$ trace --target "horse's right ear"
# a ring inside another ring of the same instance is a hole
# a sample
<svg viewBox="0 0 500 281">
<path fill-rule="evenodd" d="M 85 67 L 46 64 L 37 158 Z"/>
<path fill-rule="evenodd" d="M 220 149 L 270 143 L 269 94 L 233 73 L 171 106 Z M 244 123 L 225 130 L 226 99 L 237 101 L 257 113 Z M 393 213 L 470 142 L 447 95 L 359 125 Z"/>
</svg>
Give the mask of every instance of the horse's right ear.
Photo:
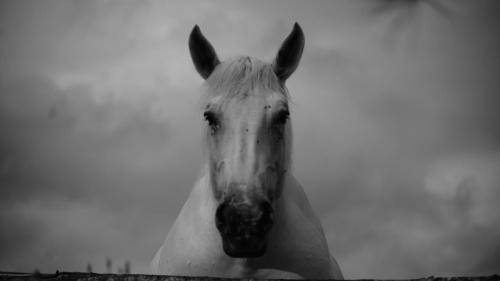
<svg viewBox="0 0 500 281">
<path fill-rule="evenodd" d="M 189 37 L 189 46 L 191 57 L 197 71 L 204 79 L 208 78 L 215 68 L 220 62 L 214 49 L 208 40 L 202 34 L 198 25 L 195 25 Z"/>
</svg>

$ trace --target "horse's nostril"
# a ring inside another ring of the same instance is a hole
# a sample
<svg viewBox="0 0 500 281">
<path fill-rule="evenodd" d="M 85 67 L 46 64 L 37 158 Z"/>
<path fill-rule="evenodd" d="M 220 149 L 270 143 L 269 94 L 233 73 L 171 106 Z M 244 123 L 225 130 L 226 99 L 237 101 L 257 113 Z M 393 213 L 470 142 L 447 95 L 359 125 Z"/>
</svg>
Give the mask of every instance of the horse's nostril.
<svg viewBox="0 0 500 281">
<path fill-rule="evenodd" d="M 264 201 L 261 205 L 261 210 L 262 214 L 259 220 L 259 226 L 265 231 L 269 230 L 273 224 L 274 222 L 274 214 L 273 209 L 270 203 L 266 201 Z"/>
<path fill-rule="evenodd" d="M 233 204 L 225 201 L 217 208 L 215 216 L 215 223 L 218 230 L 223 234 L 239 236 L 245 237 L 245 235 L 263 235 L 270 229 L 273 224 L 274 219 L 273 210 L 271 206 L 267 201 L 260 204 L 256 204 L 252 205 L 248 204 Z"/>
<path fill-rule="evenodd" d="M 226 224 L 226 216 L 227 218 L 226 212 L 228 205 L 228 203 L 226 202 L 222 202 L 224 203 L 220 204 L 216 211 L 215 221 L 217 229 L 222 232 L 225 224 Z"/>
</svg>

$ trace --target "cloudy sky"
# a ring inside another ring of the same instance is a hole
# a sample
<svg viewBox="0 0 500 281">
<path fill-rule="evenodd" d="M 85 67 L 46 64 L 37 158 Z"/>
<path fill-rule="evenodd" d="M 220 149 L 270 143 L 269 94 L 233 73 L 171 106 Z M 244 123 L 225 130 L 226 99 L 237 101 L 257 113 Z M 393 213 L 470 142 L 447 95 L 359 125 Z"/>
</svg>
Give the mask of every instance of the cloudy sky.
<svg viewBox="0 0 500 281">
<path fill-rule="evenodd" d="M 306 46 L 300 67 L 287 83 L 293 100 L 292 117 L 294 124 L 294 168 L 324 226 L 332 254 L 337 258 L 347 278 L 408 278 L 435 275 L 486 275 L 500 272 L 500 36 L 500 3 L 496 1 L 384 1 L 0 1 L 0 271 L 84 271 L 88 262 L 96 272 L 105 272 L 105 258 L 112 258 L 114 271 L 129 259 L 134 273 L 148 272 L 148 264 L 176 216 L 199 173 L 202 158 L 200 136 L 203 123 L 199 107 L 199 88 L 203 81 L 193 68 L 187 46 L 187 36 L 196 23 L 215 47 L 221 59 L 243 54 L 271 60 L 295 21 L 300 23 L 306 35 Z"/>
</svg>

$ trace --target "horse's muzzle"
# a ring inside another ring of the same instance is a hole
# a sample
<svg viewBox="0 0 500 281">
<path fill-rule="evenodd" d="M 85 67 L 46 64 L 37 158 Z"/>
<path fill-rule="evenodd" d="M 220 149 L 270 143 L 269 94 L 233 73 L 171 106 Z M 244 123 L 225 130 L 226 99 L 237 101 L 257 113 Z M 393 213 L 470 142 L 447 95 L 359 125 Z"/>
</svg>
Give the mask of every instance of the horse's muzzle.
<svg viewBox="0 0 500 281">
<path fill-rule="evenodd" d="M 267 247 L 267 239 L 268 233 L 273 224 L 273 209 L 269 202 L 263 201 L 254 204 L 242 203 L 236 203 L 231 200 L 225 200 L 217 209 L 215 218 L 216 226 L 220 233 L 222 238 L 224 252 L 231 257 L 240 258 L 249 258 L 262 256 L 265 252 Z"/>
</svg>

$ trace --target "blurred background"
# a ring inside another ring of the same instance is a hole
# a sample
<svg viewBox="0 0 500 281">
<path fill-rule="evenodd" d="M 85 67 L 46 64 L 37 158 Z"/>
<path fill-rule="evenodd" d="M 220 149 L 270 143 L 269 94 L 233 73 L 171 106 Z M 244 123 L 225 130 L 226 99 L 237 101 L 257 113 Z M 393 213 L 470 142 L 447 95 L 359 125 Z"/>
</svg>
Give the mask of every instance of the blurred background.
<svg viewBox="0 0 500 281">
<path fill-rule="evenodd" d="M 202 159 L 200 135 L 203 122 L 199 106 L 201 78 L 193 68 L 186 41 L 195 23 L 199 25 L 222 59 L 244 54 L 271 61 L 296 20 L 306 34 L 306 47 L 299 68 L 287 83 L 291 96 L 294 127 L 294 173 L 301 182 L 323 224 L 331 250 L 348 278 L 413 278 L 434 275 L 486 275 L 500 272 L 500 1 L 373 0 L 365 1 L 0 1 L 0 271 L 70 271 L 125 272 L 148 273 L 150 262 L 198 177 Z"/>
</svg>

